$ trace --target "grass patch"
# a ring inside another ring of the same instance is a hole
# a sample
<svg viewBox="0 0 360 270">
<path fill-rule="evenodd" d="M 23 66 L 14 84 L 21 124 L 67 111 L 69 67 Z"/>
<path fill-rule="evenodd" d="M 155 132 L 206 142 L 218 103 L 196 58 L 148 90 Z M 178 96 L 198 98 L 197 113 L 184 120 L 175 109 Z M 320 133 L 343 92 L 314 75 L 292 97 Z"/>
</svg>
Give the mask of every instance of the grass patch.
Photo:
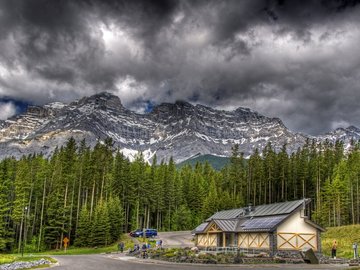
<svg viewBox="0 0 360 270">
<path fill-rule="evenodd" d="M 50 257 L 46 256 L 41 256 L 35 255 L 37 256 L 27 254 L 22 257 L 21 255 L 9 254 L 0 254 L 0 265 L 2 264 L 6 264 L 20 261 L 24 262 L 33 261 L 37 261 L 41 259 L 45 259 L 53 263 L 54 263 L 58 262 L 54 259 Z"/>
<path fill-rule="evenodd" d="M 331 249 L 333 241 L 336 240 L 338 244 L 337 249 L 337 257 L 349 258 L 353 258 L 353 251 L 352 246 L 354 242 L 358 242 L 358 250 L 360 247 L 360 225 L 347 225 L 349 226 L 333 227 L 327 228 L 326 232 L 322 233 L 322 244 L 323 254 L 327 256 L 331 256 Z"/>
<path fill-rule="evenodd" d="M 0 258 L 0 264 L 2 264 L 11 263 L 15 261 L 16 257 L 15 255 L 2 255 L 1 253 Z"/>
<path fill-rule="evenodd" d="M 117 244 L 112 244 L 114 245 L 103 247 L 98 247 L 100 248 L 94 247 L 69 247 L 66 251 L 64 250 L 53 250 L 42 252 L 42 254 L 51 255 L 76 255 L 91 254 L 104 253 L 108 253 L 117 251 Z"/>
<path fill-rule="evenodd" d="M 124 242 L 125 246 L 124 251 L 127 251 L 130 247 L 132 250 L 133 246 L 133 242 L 129 236 L 124 234 L 118 242 L 108 246 L 104 247 L 77 247 L 71 246 L 66 250 L 68 251 L 62 250 L 53 250 L 42 252 L 41 251 L 42 254 L 51 255 L 80 255 L 93 254 L 106 253 L 117 252 L 118 250 L 118 244 L 120 241 Z"/>
</svg>

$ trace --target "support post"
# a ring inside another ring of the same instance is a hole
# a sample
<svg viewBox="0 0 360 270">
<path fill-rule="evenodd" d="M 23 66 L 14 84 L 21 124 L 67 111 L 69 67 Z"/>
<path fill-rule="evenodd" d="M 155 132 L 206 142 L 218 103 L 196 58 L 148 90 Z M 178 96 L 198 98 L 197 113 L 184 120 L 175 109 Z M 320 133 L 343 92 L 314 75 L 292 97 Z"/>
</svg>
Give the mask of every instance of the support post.
<svg viewBox="0 0 360 270">
<path fill-rule="evenodd" d="M 275 232 L 269 233 L 269 240 L 270 256 L 272 257 L 274 256 L 277 250 L 277 235 L 276 230 Z"/>
</svg>

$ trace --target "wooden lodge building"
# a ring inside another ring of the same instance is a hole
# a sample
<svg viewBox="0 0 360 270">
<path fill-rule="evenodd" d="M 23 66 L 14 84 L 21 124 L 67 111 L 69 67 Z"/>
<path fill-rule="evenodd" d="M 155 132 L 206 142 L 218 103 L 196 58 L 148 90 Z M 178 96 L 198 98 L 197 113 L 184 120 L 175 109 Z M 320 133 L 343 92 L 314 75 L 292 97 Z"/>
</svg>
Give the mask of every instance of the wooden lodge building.
<svg viewBox="0 0 360 270">
<path fill-rule="evenodd" d="M 310 248 L 320 254 L 321 248 L 320 234 L 324 229 L 310 220 L 305 214 L 311 199 L 303 199 L 294 201 L 264 205 L 221 211 L 214 214 L 194 230 L 195 238 L 197 247 L 202 248 L 216 248 L 237 247 L 241 249 L 250 249 L 260 251 L 264 251 L 272 255 L 280 251 L 295 251 Z"/>
</svg>

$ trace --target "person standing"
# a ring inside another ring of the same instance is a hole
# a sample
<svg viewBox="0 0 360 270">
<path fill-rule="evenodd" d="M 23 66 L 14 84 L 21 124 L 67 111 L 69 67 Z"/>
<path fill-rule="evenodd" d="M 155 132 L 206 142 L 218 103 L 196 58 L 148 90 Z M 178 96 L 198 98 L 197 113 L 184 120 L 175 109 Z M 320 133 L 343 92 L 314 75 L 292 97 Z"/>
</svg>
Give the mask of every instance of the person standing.
<svg viewBox="0 0 360 270">
<path fill-rule="evenodd" d="M 334 240 L 331 251 L 332 253 L 332 258 L 336 259 L 337 244 L 337 242 L 338 241 Z"/>
<path fill-rule="evenodd" d="M 143 243 L 142 248 L 142 256 L 144 259 L 147 258 L 147 244 L 145 243 Z"/>
<path fill-rule="evenodd" d="M 122 254 L 124 250 L 124 242 L 120 242 L 119 245 L 119 249 Z"/>
</svg>

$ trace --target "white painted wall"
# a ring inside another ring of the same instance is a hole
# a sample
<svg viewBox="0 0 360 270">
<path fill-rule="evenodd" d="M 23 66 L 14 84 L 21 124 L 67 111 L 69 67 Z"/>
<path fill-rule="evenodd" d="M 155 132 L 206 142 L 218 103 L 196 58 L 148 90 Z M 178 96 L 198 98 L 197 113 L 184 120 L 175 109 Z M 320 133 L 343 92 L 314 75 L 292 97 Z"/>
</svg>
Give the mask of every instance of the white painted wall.
<svg viewBox="0 0 360 270">
<path fill-rule="evenodd" d="M 277 228 L 277 232 L 282 232 L 301 233 L 316 233 L 316 229 L 310 225 L 306 223 L 305 224 L 304 218 L 301 217 L 301 214 L 302 210 L 299 210 L 299 211 L 290 216 L 288 219 Z"/>
</svg>

